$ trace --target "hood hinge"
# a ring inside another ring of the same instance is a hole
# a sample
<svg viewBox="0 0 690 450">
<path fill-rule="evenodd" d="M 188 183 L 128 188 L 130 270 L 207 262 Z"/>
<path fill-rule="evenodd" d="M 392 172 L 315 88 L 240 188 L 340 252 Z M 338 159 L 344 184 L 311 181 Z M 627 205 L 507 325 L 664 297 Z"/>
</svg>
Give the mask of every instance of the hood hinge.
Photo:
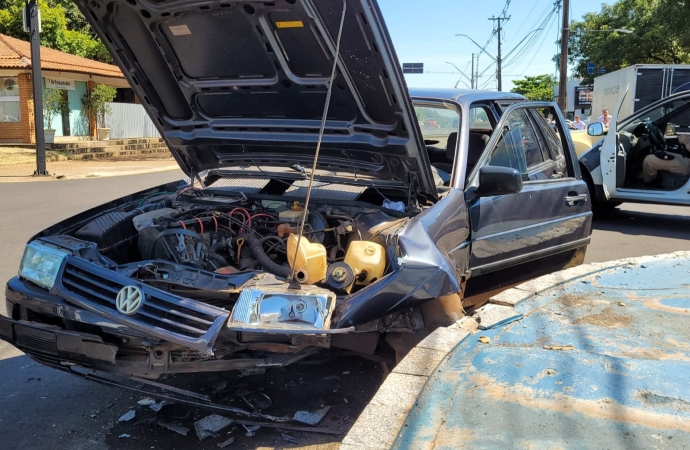
<svg viewBox="0 0 690 450">
<path fill-rule="evenodd" d="M 418 206 L 417 191 L 420 189 L 418 176 L 416 172 L 408 172 L 408 197 L 407 201 L 408 205 L 408 211 L 413 212 Z"/>
</svg>

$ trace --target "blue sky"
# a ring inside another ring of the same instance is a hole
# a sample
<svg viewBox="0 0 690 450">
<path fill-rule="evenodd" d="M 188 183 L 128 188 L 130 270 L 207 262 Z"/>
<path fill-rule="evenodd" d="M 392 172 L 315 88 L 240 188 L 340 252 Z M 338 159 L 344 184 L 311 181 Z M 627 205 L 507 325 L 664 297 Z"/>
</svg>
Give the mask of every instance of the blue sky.
<svg viewBox="0 0 690 450">
<path fill-rule="evenodd" d="M 454 36 L 461 33 L 471 37 L 483 47 L 492 34 L 493 26 L 488 17 L 500 15 L 508 2 L 506 15 L 512 17 L 505 23 L 502 41 L 504 63 L 503 76 L 503 91 L 513 88 L 512 80 L 543 74 L 555 75 L 555 66 L 551 59 L 556 54 L 561 22 L 561 15 L 553 14 L 542 32 L 534 32 L 527 39 L 534 39 L 532 47 L 521 53 L 518 49 L 511 56 L 505 56 L 524 39 L 530 31 L 539 28 L 553 7 L 555 0 L 377 0 L 381 9 L 399 58 L 400 62 L 424 62 L 425 73 L 420 75 L 406 75 L 408 87 L 453 87 L 460 77 L 469 84 L 453 67 L 444 62 L 451 62 L 470 76 L 471 54 L 482 52 L 468 38 Z M 479 59 L 480 87 L 496 90 L 495 65 L 489 56 L 483 53 Z M 571 19 L 580 20 L 585 13 L 601 11 L 602 0 L 571 0 Z M 485 50 L 495 57 L 497 50 L 497 40 L 495 35 Z M 467 87 L 460 82 L 459 87 Z"/>
</svg>

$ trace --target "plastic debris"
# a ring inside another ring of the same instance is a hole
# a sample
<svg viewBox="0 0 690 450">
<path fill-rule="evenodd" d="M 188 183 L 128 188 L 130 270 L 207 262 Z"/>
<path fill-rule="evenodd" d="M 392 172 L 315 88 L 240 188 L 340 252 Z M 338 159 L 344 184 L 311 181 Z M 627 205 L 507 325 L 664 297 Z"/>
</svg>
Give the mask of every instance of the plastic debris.
<svg viewBox="0 0 690 450">
<path fill-rule="evenodd" d="M 624 302 L 618 302 L 618 304 L 617 302 L 618 306 L 624 306 L 622 307 L 626 306 Z"/>
<path fill-rule="evenodd" d="M 572 345 L 563 345 L 565 346 L 557 345 L 547 345 L 542 348 L 549 350 L 563 351 L 570 350 L 574 350 L 574 346 Z"/>
<path fill-rule="evenodd" d="M 491 343 L 491 339 L 489 337 L 485 336 L 480 336 L 478 339 L 479 342 L 484 343 L 486 344 Z"/>
<path fill-rule="evenodd" d="M 158 412 L 167 404 L 164 400 L 158 403 L 155 403 L 148 405 L 150 409 L 154 411 L 154 412 Z"/>
<path fill-rule="evenodd" d="M 131 410 L 121 416 L 118 421 L 120 422 L 124 422 L 129 421 L 135 418 L 136 414 L 136 412 L 135 410 Z"/>
<path fill-rule="evenodd" d="M 211 436 L 216 436 L 218 432 L 235 422 L 233 420 L 216 414 L 213 414 L 197 421 L 194 424 L 197 435 L 200 441 Z"/>
<path fill-rule="evenodd" d="M 175 432 L 186 437 L 189 432 L 189 428 L 185 427 L 178 422 L 165 419 L 158 420 L 158 425 Z"/>
<path fill-rule="evenodd" d="M 224 448 L 234 443 L 235 439 L 236 438 L 232 437 L 227 440 L 221 443 L 219 443 L 218 442 L 217 447 L 222 448 Z"/>
<path fill-rule="evenodd" d="M 157 403 L 156 402 L 154 399 L 150 398 L 145 398 L 137 402 L 138 405 L 145 406 L 149 406 Z"/>
<path fill-rule="evenodd" d="M 285 433 L 281 433 L 281 437 L 284 441 L 296 444 L 300 442 L 295 438 Z"/>
<path fill-rule="evenodd" d="M 131 436 L 132 435 L 128 434 L 124 433 L 126 434 L 122 434 L 117 437 L 121 438 L 130 438 Z"/>
<path fill-rule="evenodd" d="M 225 390 L 228 384 L 228 381 L 226 380 L 221 380 L 220 382 L 216 383 L 212 390 L 213 393 L 217 393 L 221 392 Z"/>
<path fill-rule="evenodd" d="M 314 412 L 304 411 L 296 411 L 293 417 L 293 420 L 310 425 L 317 425 L 323 418 L 327 414 L 331 407 L 327 406 Z"/>
<path fill-rule="evenodd" d="M 246 435 L 247 437 L 251 437 L 255 435 L 255 432 L 261 427 L 257 425 L 243 425 L 243 426 L 247 431 Z"/>
<path fill-rule="evenodd" d="M 397 201 L 397 202 L 386 199 L 383 203 L 382 207 L 388 209 L 395 211 L 401 212 L 405 212 L 405 205 L 402 201 Z"/>
<path fill-rule="evenodd" d="M 344 376 L 345 375 L 349 375 L 350 373 L 350 371 L 343 371 Z"/>
</svg>

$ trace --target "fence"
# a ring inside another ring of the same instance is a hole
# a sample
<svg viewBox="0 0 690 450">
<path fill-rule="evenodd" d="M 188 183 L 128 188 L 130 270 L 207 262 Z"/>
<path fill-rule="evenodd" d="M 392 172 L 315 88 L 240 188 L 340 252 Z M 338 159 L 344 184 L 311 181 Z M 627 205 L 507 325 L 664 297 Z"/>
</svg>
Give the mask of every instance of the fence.
<svg viewBox="0 0 690 450">
<path fill-rule="evenodd" d="M 141 104 L 111 103 L 112 111 L 110 115 L 106 117 L 106 127 L 111 128 L 110 139 L 137 138 L 158 138 L 161 136 Z"/>
</svg>

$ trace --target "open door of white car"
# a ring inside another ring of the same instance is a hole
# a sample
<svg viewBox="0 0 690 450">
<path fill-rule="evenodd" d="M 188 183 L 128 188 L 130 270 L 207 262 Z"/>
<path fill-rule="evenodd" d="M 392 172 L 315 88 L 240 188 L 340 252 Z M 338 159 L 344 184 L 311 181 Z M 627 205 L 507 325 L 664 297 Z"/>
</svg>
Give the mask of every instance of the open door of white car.
<svg viewBox="0 0 690 450">
<path fill-rule="evenodd" d="M 609 131 L 606 135 L 600 151 L 600 164 L 602 179 L 602 184 L 605 196 L 609 200 L 616 192 L 616 160 L 618 151 L 617 126 L 618 117 L 624 100 L 630 86 L 629 82 L 625 89 L 619 94 L 618 105 L 610 122 Z"/>
</svg>

